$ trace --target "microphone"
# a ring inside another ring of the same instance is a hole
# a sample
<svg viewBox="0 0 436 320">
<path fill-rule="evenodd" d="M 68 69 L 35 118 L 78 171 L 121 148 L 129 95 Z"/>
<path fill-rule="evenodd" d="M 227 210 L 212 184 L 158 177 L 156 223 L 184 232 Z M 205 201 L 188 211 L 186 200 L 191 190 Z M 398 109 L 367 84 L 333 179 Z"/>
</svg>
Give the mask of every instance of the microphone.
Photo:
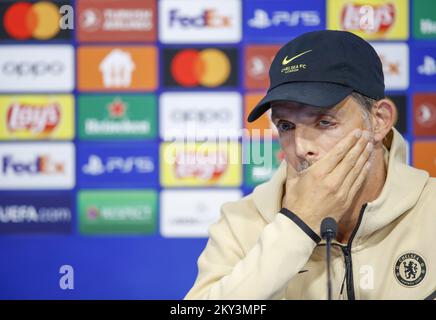
<svg viewBox="0 0 436 320">
<path fill-rule="evenodd" d="M 331 240 L 336 239 L 338 226 L 335 220 L 331 216 L 323 219 L 320 230 L 321 237 L 326 240 L 326 252 L 327 274 L 327 286 L 328 300 L 332 300 L 332 296 L 331 275 L 330 265 L 331 255 Z"/>
</svg>

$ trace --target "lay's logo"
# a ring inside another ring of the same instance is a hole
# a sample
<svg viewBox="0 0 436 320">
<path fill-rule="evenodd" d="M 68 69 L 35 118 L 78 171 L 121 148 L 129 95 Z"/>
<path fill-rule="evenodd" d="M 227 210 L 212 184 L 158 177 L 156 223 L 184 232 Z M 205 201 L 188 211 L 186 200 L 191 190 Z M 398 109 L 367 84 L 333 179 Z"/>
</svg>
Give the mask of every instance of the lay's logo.
<svg viewBox="0 0 436 320">
<path fill-rule="evenodd" d="M 391 3 L 373 6 L 354 4 L 347 4 L 342 11 L 341 19 L 342 29 L 350 31 L 367 31 L 381 34 L 385 34 L 393 25 L 396 18 L 396 11 L 395 6 Z"/>
<path fill-rule="evenodd" d="M 18 96 L 14 97 L 0 96 L 0 120 L 3 125 L 0 128 L 0 139 L 4 140 L 15 139 L 72 139 L 74 135 L 74 128 L 73 97 L 68 95 L 63 96 L 53 96 L 49 97 L 43 96 Z"/>
<path fill-rule="evenodd" d="M 161 144 L 160 156 L 161 184 L 164 186 L 239 186 L 241 182 L 242 176 L 241 153 L 240 146 L 237 142 L 223 143 L 206 142 L 202 143 L 189 143 L 174 142 Z"/>
<path fill-rule="evenodd" d="M 55 103 L 40 107 L 30 105 L 14 104 L 9 107 L 7 114 L 7 119 L 8 129 L 12 132 L 23 130 L 27 130 L 37 134 L 44 133 L 46 134 L 52 131 L 59 124 L 60 118 L 60 107 L 58 103 Z"/>
<path fill-rule="evenodd" d="M 175 174 L 178 179 L 193 178 L 212 182 L 217 181 L 223 174 L 227 168 L 228 157 L 226 151 L 210 152 L 203 152 L 197 153 L 192 151 L 184 153 L 179 153 L 176 155 L 175 168 Z"/>
<path fill-rule="evenodd" d="M 328 0 L 327 7 L 327 29 L 350 31 L 363 38 L 368 40 L 385 39 L 394 39 L 399 40 L 408 38 L 408 9 L 409 7 L 408 0 L 365 0 L 361 1 L 339 0 Z"/>
</svg>

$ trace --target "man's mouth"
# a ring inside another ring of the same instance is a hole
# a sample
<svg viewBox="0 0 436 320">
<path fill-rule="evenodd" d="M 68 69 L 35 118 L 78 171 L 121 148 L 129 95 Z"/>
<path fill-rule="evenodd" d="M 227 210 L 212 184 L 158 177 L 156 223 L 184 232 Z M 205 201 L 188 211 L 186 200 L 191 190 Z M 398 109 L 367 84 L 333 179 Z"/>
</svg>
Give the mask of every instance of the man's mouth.
<svg viewBox="0 0 436 320">
<path fill-rule="evenodd" d="M 297 167 L 296 170 L 299 173 L 308 168 L 313 164 L 306 160 L 305 160 L 301 162 L 300 162 Z"/>
</svg>

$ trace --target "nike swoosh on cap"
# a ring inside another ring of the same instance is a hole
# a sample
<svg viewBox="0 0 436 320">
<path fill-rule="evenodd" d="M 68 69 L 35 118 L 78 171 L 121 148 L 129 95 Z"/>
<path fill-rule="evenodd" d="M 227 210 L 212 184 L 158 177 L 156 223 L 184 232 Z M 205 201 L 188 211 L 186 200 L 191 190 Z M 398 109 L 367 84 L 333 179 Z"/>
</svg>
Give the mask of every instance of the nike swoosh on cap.
<svg viewBox="0 0 436 320">
<path fill-rule="evenodd" d="M 287 60 L 288 56 L 285 57 L 282 62 L 282 65 L 285 65 L 289 63 L 299 57 L 307 53 L 312 51 L 313 50 L 308 50 L 306 51 L 301 53 L 289 59 L 288 58 Z"/>
</svg>

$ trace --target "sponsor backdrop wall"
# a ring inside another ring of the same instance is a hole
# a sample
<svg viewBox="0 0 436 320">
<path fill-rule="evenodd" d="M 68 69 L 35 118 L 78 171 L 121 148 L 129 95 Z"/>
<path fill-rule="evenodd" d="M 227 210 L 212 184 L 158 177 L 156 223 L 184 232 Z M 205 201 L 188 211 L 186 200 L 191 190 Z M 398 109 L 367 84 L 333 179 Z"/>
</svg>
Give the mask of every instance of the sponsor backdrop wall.
<svg viewBox="0 0 436 320">
<path fill-rule="evenodd" d="M 222 202 L 236 200 L 270 177 L 282 158 L 277 142 L 256 142 L 250 137 L 259 129 L 272 128 L 266 115 L 252 125 L 245 122 L 246 116 L 268 87 L 267 71 L 273 56 L 281 45 L 304 32 L 322 29 L 340 29 L 352 31 L 371 41 L 382 59 L 388 95 L 398 105 L 399 117 L 396 125 L 410 143 L 410 163 L 436 176 L 436 1 L 374 0 L 243 1 L 235 0 L 79 0 L 75 1 L 0 1 L 0 298 L 172 298 L 183 298 L 197 274 L 196 260 L 206 243 L 208 226 L 218 219 Z M 74 8 L 74 29 L 59 29 L 59 21 L 65 12 L 64 4 Z M 226 144 L 203 143 L 197 139 L 214 138 L 223 128 L 233 133 Z M 65 289 L 60 280 L 64 272 L 74 276 L 73 288 Z M 368 30 L 364 15 L 373 12 L 372 29 Z M 264 163 L 253 151 L 263 151 Z M 240 128 L 249 129 L 241 137 Z M 183 142 L 171 143 L 175 137 Z"/>
</svg>

